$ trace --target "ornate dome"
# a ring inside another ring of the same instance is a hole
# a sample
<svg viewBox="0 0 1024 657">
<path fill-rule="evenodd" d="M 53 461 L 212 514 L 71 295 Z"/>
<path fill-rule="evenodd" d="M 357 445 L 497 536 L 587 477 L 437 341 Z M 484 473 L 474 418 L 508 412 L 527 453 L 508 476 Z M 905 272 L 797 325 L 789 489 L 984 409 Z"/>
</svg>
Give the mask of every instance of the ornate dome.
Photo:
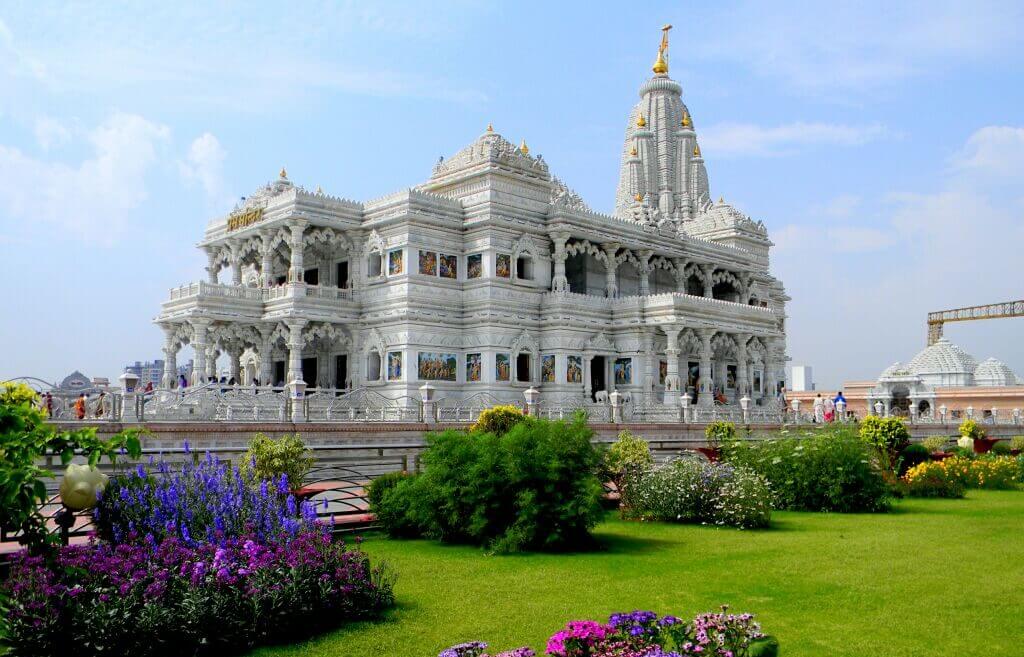
<svg viewBox="0 0 1024 657">
<path fill-rule="evenodd" d="M 994 358 L 989 358 L 978 365 L 974 372 L 975 384 L 981 386 L 1011 386 L 1017 384 L 1018 379 L 1011 369 L 1006 365 L 1000 361 Z"/>
<path fill-rule="evenodd" d="M 723 228 L 736 229 L 752 232 L 760 236 L 767 236 L 767 230 L 763 222 L 755 221 L 741 212 L 733 206 L 720 198 L 717 203 L 713 204 L 708 210 L 699 214 L 692 222 L 688 222 L 685 226 L 686 231 L 692 234 L 701 233 Z"/>
<path fill-rule="evenodd" d="M 898 362 L 896 362 L 884 370 L 880 376 L 881 379 L 896 377 L 901 377 L 910 375 L 910 373 L 907 369 L 907 367 Z"/>
<path fill-rule="evenodd" d="M 907 369 L 915 375 L 920 376 L 925 383 L 942 386 L 960 386 L 972 384 L 974 372 L 977 366 L 977 362 L 975 358 L 956 345 L 944 338 L 940 339 L 917 354 L 907 365 Z"/>
</svg>

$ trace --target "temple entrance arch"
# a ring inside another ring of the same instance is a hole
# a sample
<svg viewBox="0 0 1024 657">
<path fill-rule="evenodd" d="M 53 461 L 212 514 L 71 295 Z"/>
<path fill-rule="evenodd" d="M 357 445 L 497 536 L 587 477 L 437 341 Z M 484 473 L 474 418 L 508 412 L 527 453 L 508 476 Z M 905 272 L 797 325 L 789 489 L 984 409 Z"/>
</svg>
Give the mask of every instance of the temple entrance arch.
<svg viewBox="0 0 1024 657">
<path fill-rule="evenodd" d="M 591 359 L 590 369 L 591 399 L 596 402 L 596 392 L 607 390 L 606 383 L 606 360 L 604 356 L 597 355 Z"/>
<path fill-rule="evenodd" d="M 911 401 L 909 387 L 902 385 L 898 385 L 893 387 L 891 395 L 891 414 L 895 415 L 904 416 L 909 415 L 909 410 Z"/>
</svg>

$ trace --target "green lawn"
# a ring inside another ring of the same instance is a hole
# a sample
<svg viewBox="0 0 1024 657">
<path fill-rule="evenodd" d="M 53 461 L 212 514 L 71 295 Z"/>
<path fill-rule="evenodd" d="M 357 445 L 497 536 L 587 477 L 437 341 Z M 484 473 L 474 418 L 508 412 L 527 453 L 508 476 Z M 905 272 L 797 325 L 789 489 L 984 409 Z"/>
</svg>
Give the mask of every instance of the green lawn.
<svg viewBox="0 0 1024 657">
<path fill-rule="evenodd" d="M 965 500 L 904 500 L 893 513 L 873 515 L 776 513 L 772 529 L 759 531 L 623 522 L 611 515 L 596 531 L 608 549 L 587 554 L 490 556 L 474 548 L 451 546 L 425 541 L 394 541 L 370 535 L 364 546 L 375 559 L 386 559 L 398 570 L 397 607 L 384 621 L 350 626 L 305 643 L 256 651 L 260 656 L 435 657 L 439 650 L 460 641 L 479 639 L 503 650 L 526 642 L 541 653 L 546 638 L 568 619 L 604 619 L 611 612 L 641 608 L 688 616 L 728 601 L 735 610 L 756 612 L 767 631 L 779 637 L 785 656 L 961 656 L 1024 655 L 1024 492 L 971 492 Z"/>
</svg>

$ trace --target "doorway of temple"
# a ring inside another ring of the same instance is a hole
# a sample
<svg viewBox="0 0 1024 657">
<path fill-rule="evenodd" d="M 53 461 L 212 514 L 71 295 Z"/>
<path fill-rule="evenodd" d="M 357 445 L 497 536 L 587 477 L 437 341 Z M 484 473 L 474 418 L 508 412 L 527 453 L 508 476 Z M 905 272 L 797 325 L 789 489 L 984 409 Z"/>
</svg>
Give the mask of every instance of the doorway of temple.
<svg viewBox="0 0 1024 657">
<path fill-rule="evenodd" d="M 891 413 L 898 416 L 905 416 L 909 415 L 910 401 L 910 390 L 905 386 L 897 386 L 892 390 Z"/>
<path fill-rule="evenodd" d="M 316 356 L 311 358 L 303 358 L 301 363 L 302 371 L 302 380 L 306 383 L 308 387 L 315 387 L 317 384 L 317 360 Z"/>
<path fill-rule="evenodd" d="M 345 389 L 348 378 L 348 373 L 347 354 L 342 354 L 335 357 L 335 374 L 334 387 L 337 389 Z"/>
<path fill-rule="evenodd" d="M 604 356 L 594 356 L 591 362 L 590 375 L 591 391 L 592 401 L 596 401 L 596 394 L 597 392 L 606 390 L 606 384 L 605 373 L 606 365 Z"/>
</svg>

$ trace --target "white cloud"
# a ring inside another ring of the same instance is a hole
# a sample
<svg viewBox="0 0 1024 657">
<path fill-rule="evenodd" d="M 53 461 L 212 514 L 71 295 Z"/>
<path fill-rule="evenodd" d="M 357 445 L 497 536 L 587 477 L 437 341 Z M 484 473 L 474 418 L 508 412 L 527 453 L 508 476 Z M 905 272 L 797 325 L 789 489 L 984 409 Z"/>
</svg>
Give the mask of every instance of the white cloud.
<svg viewBox="0 0 1024 657">
<path fill-rule="evenodd" d="M 0 71 L 15 76 L 26 76 L 42 80 L 46 74 L 46 67 L 41 61 L 28 55 L 21 49 L 16 46 L 14 36 L 4 21 L 0 18 Z"/>
<path fill-rule="evenodd" d="M 803 148 L 825 145 L 846 146 L 857 146 L 892 135 L 885 127 L 879 124 L 872 124 L 859 126 L 838 124 L 796 122 L 772 127 L 765 127 L 747 123 L 719 123 L 702 130 L 700 138 L 707 151 L 721 157 L 740 156 L 773 156 L 790 155 Z"/>
<path fill-rule="evenodd" d="M 843 219 L 850 218 L 862 206 L 862 199 L 859 195 L 851 194 L 841 194 L 828 202 L 825 206 L 820 209 L 821 213 L 830 217 Z"/>
<path fill-rule="evenodd" d="M 29 222 L 43 222 L 62 232 L 68 232 L 85 241 L 107 245 L 116 241 L 129 219 L 130 212 L 147 198 L 146 177 L 158 158 L 158 150 L 171 137 L 169 128 L 132 114 L 116 113 L 87 134 L 93 151 L 91 156 L 76 164 L 33 158 L 16 148 L 0 145 L 0 178 L 6 182 L 0 186 L 0 226 L 6 231 Z"/>
<path fill-rule="evenodd" d="M 962 151 L 953 158 L 954 167 L 962 171 L 991 178 L 1019 178 L 1024 170 L 1024 128 L 1004 126 L 988 126 L 978 130 L 971 135 Z"/>
<path fill-rule="evenodd" d="M 61 145 L 67 142 L 71 139 L 71 131 L 61 122 L 55 119 L 47 117 L 41 117 L 36 119 L 34 129 L 34 133 L 38 143 L 44 151 L 48 151 L 52 147 Z"/>
<path fill-rule="evenodd" d="M 186 162 L 179 162 L 179 170 L 182 176 L 186 181 L 197 182 L 202 186 L 210 202 L 220 203 L 225 195 L 225 189 L 223 167 L 226 154 L 218 139 L 208 132 L 197 138 L 191 143 Z"/>
</svg>

